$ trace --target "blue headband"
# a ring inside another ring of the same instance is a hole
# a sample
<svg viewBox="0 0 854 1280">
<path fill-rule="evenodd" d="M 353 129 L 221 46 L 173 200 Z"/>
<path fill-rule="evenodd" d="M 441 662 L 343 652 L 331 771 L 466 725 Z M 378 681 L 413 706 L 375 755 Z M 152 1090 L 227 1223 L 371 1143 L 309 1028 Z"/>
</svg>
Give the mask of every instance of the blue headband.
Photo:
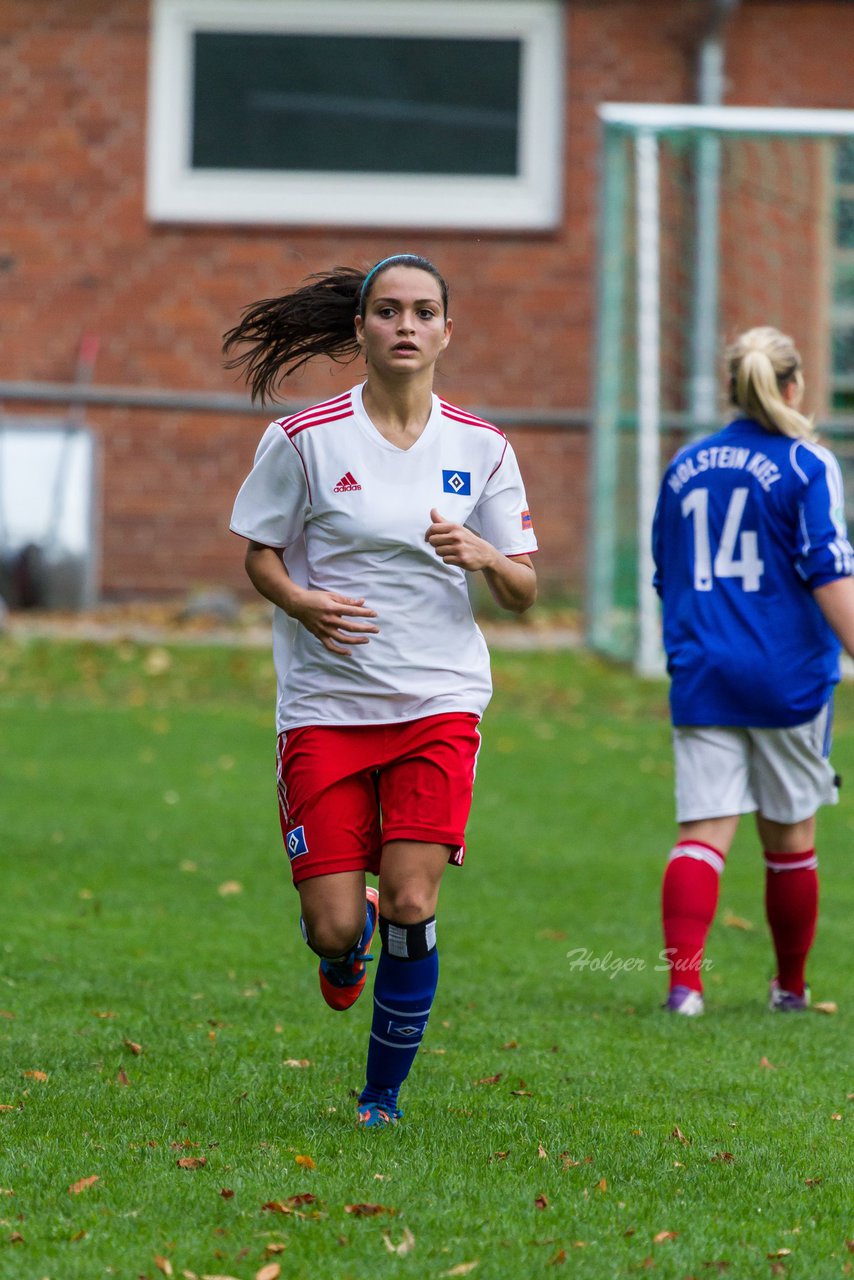
<svg viewBox="0 0 854 1280">
<path fill-rule="evenodd" d="M 372 267 L 365 277 L 362 283 L 359 294 L 359 304 L 360 310 L 364 299 L 367 287 L 372 278 L 378 273 L 380 269 L 395 261 L 406 259 L 410 259 L 418 255 L 406 254 L 396 254 L 385 258 Z"/>
</svg>

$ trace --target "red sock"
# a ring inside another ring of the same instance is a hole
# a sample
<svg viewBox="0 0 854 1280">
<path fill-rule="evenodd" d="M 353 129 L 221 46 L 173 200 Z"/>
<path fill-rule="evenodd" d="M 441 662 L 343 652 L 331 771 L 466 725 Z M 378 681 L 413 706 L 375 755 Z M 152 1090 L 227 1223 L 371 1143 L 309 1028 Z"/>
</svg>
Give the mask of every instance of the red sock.
<svg viewBox="0 0 854 1280">
<path fill-rule="evenodd" d="M 817 861 L 814 848 L 803 852 L 781 853 L 765 851 L 766 879 L 766 913 L 773 940 L 777 961 L 777 979 L 781 989 L 803 996 L 805 983 L 804 973 L 806 960 L 814 939 L 818 912 L 818 888 Z"/>
<path fill-rule="evenodd" d="M 702 992 L 701 967 L 706 938 L 717 908 L 720 875 L 724 867 L 724 855 L 712 846 L 695 840 L 684 840 L 677 843 L 670 854 L 662 885 L 662 912 L 665 946 L 670 968 L 670 987 L 683 986 Z"/>
</svg>

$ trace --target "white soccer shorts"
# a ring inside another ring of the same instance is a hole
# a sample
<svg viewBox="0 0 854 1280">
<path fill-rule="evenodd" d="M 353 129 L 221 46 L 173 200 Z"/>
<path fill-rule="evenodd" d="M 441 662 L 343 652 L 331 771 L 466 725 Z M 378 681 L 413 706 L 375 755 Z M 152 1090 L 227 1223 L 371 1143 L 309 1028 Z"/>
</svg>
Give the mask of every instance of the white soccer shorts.
<svg viewBox="0 0 854 1280">
<path fill-rule="evenodd" d="M 676 818 L 681 823 L 759 811 L 767 820 L 783 824 L 797 823 L 813 816 L 821 805 L 838 803 L 837 780 L 828 758 L 832 705 L 830 701 L 812 721 L 789 728 L 745 728 L 729 726 L 678 726 L 673 729 L 675 768 Z"/>
</svg>

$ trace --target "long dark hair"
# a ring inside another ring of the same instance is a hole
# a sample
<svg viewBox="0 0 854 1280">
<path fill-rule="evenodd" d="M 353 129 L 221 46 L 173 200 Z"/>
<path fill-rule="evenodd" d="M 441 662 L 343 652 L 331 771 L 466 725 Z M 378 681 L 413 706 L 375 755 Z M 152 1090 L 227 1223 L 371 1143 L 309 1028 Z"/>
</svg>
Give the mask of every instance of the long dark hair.
<svg viewBox="0 0 854 1280">
<path fill-rule="evenodd" d="M 357 313 L 364 316 L 367 301 L 379 275 L 392 266 L 412 267 L 429 272 L 439 284 L 445 317 L 448 309 L 448 285 L 436 267 L 426 258 L 413 254 L 399 254 L 383 259 L 366 271 L 340 266 L 327 273 L 314 273 L 298 288 L 280 297 L 260 301 L 245 308 L 238 324 L 224 334 L 223 353 L 227 356 L 226 369 L 241 369 L 251 388 L 253 401 L 263 403 L 274 395 L 281 382 L 316 357 L 325 356 L 341 364 L 351 363 L 361 351 L 355 337 L 354 321 Z"/>
</svg>

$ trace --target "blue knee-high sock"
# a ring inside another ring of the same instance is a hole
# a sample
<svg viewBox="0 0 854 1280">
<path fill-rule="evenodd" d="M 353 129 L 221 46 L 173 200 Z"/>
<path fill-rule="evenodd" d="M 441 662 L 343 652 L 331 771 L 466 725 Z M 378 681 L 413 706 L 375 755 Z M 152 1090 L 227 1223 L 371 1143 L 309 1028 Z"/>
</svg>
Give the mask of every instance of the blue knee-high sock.
<svg viewBox="0 0 854 1280">
<path fill-rule="evenodd" d="M 435 943 L 435 923 L 433 919 L 411 926 L 397 926 L 380 916 L 380 926 L 383 948 L 377 968 L 373 992 L 374 1008 L 366 1071 L 367 1090 L 391 1090 L 395 1094 L 409 1073 L 424 1033 L 438 982 L 438 955 Z"/>
</svg>

